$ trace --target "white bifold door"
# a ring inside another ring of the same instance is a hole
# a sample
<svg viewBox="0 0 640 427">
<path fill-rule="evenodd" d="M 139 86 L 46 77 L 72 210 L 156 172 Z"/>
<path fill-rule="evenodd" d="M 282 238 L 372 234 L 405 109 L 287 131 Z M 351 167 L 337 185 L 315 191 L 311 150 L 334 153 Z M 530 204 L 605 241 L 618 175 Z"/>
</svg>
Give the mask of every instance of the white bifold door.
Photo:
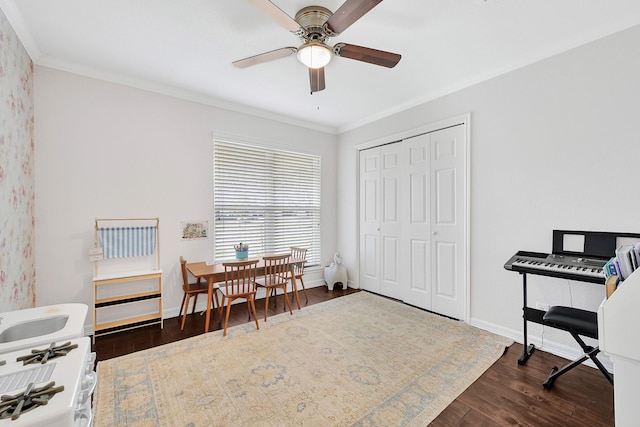
<svg viewBox="0 0 640 427">
<path fill-rule="evenodd" d="M 464 125 L 459 125 L 385 145 L 360 151 L 360 267 L 359 279 L 361 288 L 400 300 L 413 305 L 456 318 L 464 319 L 466 307 L 466 158 L 466 134 Z"/>
</svg>

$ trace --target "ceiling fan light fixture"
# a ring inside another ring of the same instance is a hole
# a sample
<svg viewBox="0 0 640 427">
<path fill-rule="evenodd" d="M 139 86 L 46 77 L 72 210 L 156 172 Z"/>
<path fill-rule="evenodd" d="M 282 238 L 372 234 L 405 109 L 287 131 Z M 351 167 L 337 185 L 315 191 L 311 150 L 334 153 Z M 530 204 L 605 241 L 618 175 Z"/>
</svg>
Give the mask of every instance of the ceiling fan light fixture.
<svg viewBox="0 0 640 427">
<path fill-rule="evenodd" d="M 332 51 L 328 46 L 323 43 L 317 42 L 309 42 L 300 47 L 297 52 L 298 59 L 307 67 L 315 69 L 324 67 L 330 62 L 332 55 Z"/>
</svg>

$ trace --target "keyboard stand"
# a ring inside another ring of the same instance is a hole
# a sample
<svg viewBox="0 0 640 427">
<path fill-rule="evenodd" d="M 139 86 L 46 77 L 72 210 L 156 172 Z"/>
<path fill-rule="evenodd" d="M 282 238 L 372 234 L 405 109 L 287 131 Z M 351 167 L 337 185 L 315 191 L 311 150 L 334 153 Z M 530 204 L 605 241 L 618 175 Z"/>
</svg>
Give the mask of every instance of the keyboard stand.
<svg viewBox="0 0 640 427">
<path fill-rule="evenodd" d="M 527 304 L 527 272 L 518 272 L 522 275 L 523 291 L 523 344 L 524 348 L 522 354 L 518 360 L 518 365 L 524 365 L 531 356 L 535 350 L 535 344 L 528 344 L 527 322 L 531 322 L 570 332 L 569 329 L 545 322 L 543 318 L 546 312 L 546 311 L 529 307 Z"/>
<path fill-rule="evenodd" d="M 524 348 L 522 354 L 518 360 L 518 365 L 524 365 L 535 350 L 535 344 L 528 344 L 527 322 L 529 321 L 541 324 L 545 324 L 543 318 L 545 311 L 528 307 L 527 300 L 527 273 L 521 272 L 523 287 L 523 344 Z"/>
</svg>

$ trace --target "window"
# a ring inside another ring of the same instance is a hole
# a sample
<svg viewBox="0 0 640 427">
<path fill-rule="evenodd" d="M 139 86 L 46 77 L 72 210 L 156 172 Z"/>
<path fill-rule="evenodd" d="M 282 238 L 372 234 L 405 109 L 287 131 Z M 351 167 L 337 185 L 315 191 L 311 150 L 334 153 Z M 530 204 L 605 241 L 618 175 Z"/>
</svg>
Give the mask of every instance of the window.
<svg viewBox="0 0 640 427">
<path fill-rule="evenodd" d="M 307 266 L 320 265 L 320 157 L 316 156 L 226 141 L 214 140 L 214 255 L 216 259 L 234 258 L 235 254 L 234 245 L 242 242 L 249 245 L 249 256 L 289 252 L 291 246 L 307 248 Z"/>
</svg>

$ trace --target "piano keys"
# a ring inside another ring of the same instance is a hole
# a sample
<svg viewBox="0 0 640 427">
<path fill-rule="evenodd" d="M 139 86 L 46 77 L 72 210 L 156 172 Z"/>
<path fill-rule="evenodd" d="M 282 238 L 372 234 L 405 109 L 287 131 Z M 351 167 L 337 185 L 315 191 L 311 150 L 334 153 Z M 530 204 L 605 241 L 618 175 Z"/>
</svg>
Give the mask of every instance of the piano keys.
<svg viewBox="0 0 640 427">
<path fill-rule="evenodd" d="M 560 254 L 550 254 L 537 252 L 519 251 L 504 264 L 505 269 L 522 273 L 527 273 L 581 281 L 604 284 L 605 278 L 604 266 L 609 259 L 601 258 L 577 256 Z"/>
</svg>

